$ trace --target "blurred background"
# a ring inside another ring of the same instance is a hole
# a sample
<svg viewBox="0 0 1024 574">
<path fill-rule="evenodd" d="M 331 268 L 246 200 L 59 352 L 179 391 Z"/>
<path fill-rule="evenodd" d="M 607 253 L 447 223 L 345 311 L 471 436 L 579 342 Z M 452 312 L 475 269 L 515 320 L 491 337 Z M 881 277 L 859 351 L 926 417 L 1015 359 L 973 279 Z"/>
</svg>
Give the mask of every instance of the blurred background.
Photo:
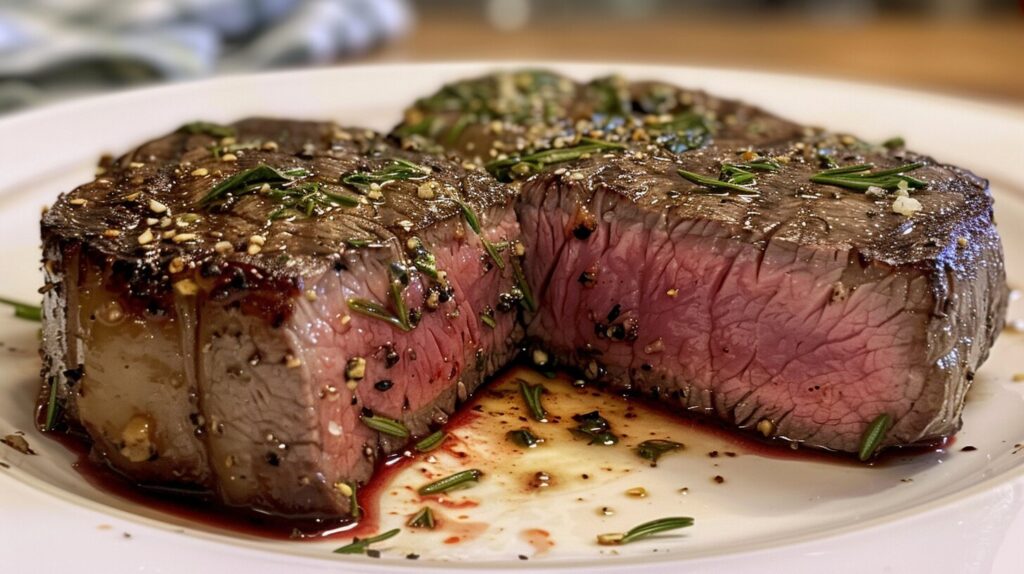
<svg viewBox="0 0 1024 574">
<path fill-rule="evenodd" d="M 820 75 L 889 84 L 996 101 L 1024 109 L 1024 0 L 250 0 L 0 0 L 0 114 L 57 100 L 133 86 L 268 69 L 365 63 L 455 60 L 562 60 L 703 65 Z"/>
</svg>

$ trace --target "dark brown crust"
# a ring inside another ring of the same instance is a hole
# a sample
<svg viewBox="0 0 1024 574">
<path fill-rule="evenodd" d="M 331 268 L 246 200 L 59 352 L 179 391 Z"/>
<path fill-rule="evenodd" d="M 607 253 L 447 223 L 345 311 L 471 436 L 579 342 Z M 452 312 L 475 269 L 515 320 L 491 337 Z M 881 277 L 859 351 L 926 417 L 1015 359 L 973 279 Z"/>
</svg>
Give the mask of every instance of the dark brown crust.
<svg viewBox="0 0 1024 574">
<path fill-rule="evenodd" d="M 253 119 L 233 123 L 236 142 L 257 142 L 257 148 L 236 151 L 237 161 L 223 162 L 210 152 L 220 139 L 207 135 L 176 132 L 143 145 L 109 164 L 96 180 L 60 197 L 43 218 L 43 239 L 87 245 L 90 256 L 112 260 L 111 280 L 137 305 L 166 306 L 173 283 L 185 278 L 196 279 L 213 298 L 241 297 L 244 304 L 273 318 L 287 312 L 287 302 L 301 286 L 301 278 L 318 275 L 337 261 L 341 253 L 352 250 L 351 240 L 380 244 L 403 243 L 408 238 L 438 222 L 461 215 L 461 207 L 439 190 L 437 199 L 419 199 L 416 181 L 391 181 L 382 201 L 336 210 L 319 217 L 271 220 L 270 215 L 280 206 L 259 195 L 247 195 L 229 204 L 204 206 L 201 201 L 216 184 L 238 172 L 264 164 L 279 169 L 304 168 L 315 174 L 309 180 L 336 185 L 346 173 L 377 170 L 394 158 L 408 159 L 431 170 L 430 180 L 464 198 L 476 211 L 507 202 L 514 193 L 482 173 L 468 173 L 455 163 L 434 156 L 398 151 L 373 131 L 343 128 L 330 123 Z M 151 212 L 149 200 L 163 202 L 174 221 L 169 227 L 146 224 L 147 219 L 161 219 L 165 214 Z M 197 240 L 181 243 L 159 238 L 160 233 L 173 229 L 195 235 Z M 260 253 L 246 253 L 248 239 L 256 234 L 266 239 Z M 200 216 L 196 223 L 179 229 L 176 222 L 184 214 Z M 214 245 L 226 241 L 232 244 L 233 252 L 226 256 L 217 252 Z M 148 227 L 157 238 L 140 246 L 139 237 Z M 168 272 L 173 259 L 181 257 L 186 265 L 175 273 Z M 268 141 L 276 145 L 276 150 L 263 149 Z M 198 176 L 196 170 L 206 170 L 208 175 Z M 110 238 L 110 229 L 120 234 Z"/>
</svg>

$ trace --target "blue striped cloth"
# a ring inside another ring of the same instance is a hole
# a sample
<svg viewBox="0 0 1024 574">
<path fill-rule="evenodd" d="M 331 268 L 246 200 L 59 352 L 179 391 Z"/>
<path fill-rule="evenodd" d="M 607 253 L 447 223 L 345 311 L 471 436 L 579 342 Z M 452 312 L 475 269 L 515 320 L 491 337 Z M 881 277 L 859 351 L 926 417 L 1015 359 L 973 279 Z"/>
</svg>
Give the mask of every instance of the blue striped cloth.
<svg viewBox="0 0 1024 574">
<path fill-rule="evenodd" d="M 405 31 L 410 21 L 410 9 L 405 0 L 3 0 L 0 4 L 0 112 L 83 93 L 153 81 L 193 78 L 223 72 L 234 72 L 330 62 L 358 54 Z"/>
</svg>

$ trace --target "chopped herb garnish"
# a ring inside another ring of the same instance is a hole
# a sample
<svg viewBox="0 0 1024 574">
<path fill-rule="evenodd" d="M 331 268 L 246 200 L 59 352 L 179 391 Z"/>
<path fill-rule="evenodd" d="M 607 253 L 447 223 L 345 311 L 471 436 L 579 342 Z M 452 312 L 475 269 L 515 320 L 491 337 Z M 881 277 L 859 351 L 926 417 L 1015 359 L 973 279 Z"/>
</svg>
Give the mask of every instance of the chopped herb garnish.
<svg viewBox="0 0 1024 574">
<path fill-rule="evenodd" d="M 479 480 L 484 475 L 479 469 L 471 469 L 451 475 L 428 484 L 418 489 L 418 493 L 422 495 L 430 495 L 444 493 L 456 488 Z"/>
<path fill-rule="evenodd" d="M 397 528 L 378 535 L 364 539 L 354 538 L 350 544 L 336 549 L 332 552 L 340 554 L 365 554 L 370 544 L 381 542 L 389 539 L 399 534 L 401 530 Z"/>
<path fill-rule="evenodd" d="M 347 301 L 348 308 L 359 314 L 384 321 L 389 323 L 403 331 L 411 331 L 411 326 L 394 315 L 386 308 L 379 303 L 363 299 L 356 298 L 352 298 Z"/>
<path fill-rule="evenodd" d="M 497 324 L 495 318 L 491 315 L 485 312 L 481 312 L 480 317 L 481 321 L 490 328 L 492 329 L 496 328 Z"/>
<path fill-rule="evenodd" d="M 642 458 L 649 460 L 654 464 L 665 454 L 683 448 L 682 444 L 677 442 L 659 439 L 654 439 L 642 442 L 635 449 L 636 454 Z"/>
<path fill-rule="evenodd" d="M 45 415 L 44 430 L 49 431 L 54 430 L 57 421 L 58 409 L 58 399 L 57 386 L 58 384 L 56 380 L 51 380 L 48 396 L 48 401 Z"/>
<path fill-rule="evenodd" d="M 904 138 L 900 136 L 896 136 L 888 139 L 884 141 L 881 145 L 887 149 L 897 149 L 905 147 L 905 142 Z"/>
<path fill-rule="evenodd" d="M 415 448 L 419 453 L 428 452 L 435 449 L 441 445 L 447 437 L 447 435 L 443 430 L 439 430 L 421 439 L 415 444 Z"/>
<path fill-rule="evenodd" d="M 482 229 L 479 218 L 470 205 L 456 197 L 451 198 L 459 205 L 467 222 L 470 227 L 479 238 L 485 250 L 494 261 L 499 269 L 504 269 L 504 262 L 494 245 L 484 238 L 482 234 Z"/>
<path fill-rule="evenodd" d="M 611 432 L 610 423 L 599 414 L 599 411 L 594 411 L 580 415 L 574 415 L 573 420 L 579 423 L 577 427 L 570 429 L 573 434 L 589 440 L 589 444 L 593 445 L 596 444 L 606 446 L 610 446 L 618 443 L 618 437 Z"/>
<path fill-rule="evenodd" d="M 347 246 L 354 248 L 360 248 L 374 246 L 378 246 L 382 244 L 377 240 L 358 238 L 347 238 L 343 240 Z"/>
<path fill-rule="evenodd" d="M 598 535 L 597 539 L 599 544 L 606 545 L 621 545 L 626 544 L 649 537 L 656 534 L 669 531 L 692 526 L 694 523 L 694 519 L 690 517 L 669 517 L 648 522 L 637 526 L 625 533 L 615 533 Z"/>
<path fill-rule="evenodd" d="M 694 183 L 713 189 L 738 191 L 745 195 L 759 195 L 758 191 L 750 187 L 735 183 L 705 176 L 692 172 L 684 170 L 680 168 L 676 172 L 683 178 Z"/>
<path fill-rule="evenodd" d="M 41 321 L 42 317 L 42 312 L 41 307 L 20 302 L 5 298 L 0 298 L 0 304 L 11 306 L 13 308 L 15 317 L 32 321 Z"/>
<path fill-rule="evenodd" d="M 520 392 L 534 420 L 541 422 L 547 422 L 547 412 L 542 403 L 541 396 L 546 390 L 543 385 L 532 385 L 521 379 L 518 381 Z"/>
<path fill-rule="evenodd" d="M 403 292 L 408 281 L 408 270 L 403 266 L 399 264 L 394 264 L 389 268 L 389 273 L 391 277 L 389 290 L 392 304 L 395 311 L 395 316 L 402 326 L 405 331 L 411 330 L 412 326 L 410 320 L 409 312 L 404 299 Z"/>
<path fill-rule="evenodd" d="M 290 186 L 286 186 L 279 188 L 271 188 L 266 195 L 283 206 L 270 214 L 270 219 L 274 220 L 286 218 L 303 217 L 310 217 L 314 215 L 321 215 L 334 206 L 353 207 L 361 203 L 360 199 L 339 188 L 332 191 L 328 189 L 327 185 L 320 182 L 305 182 Z"/>
<path fill-rule="evenodd" d="M 452 199 L 459 205 L 468 224 L 473 231 L 478 235 L 482 233 L 480 221 L 472 207 L 457 197 Z"/>
<path fill-rule="evenodd" d="M 407 523 L 407 526 L 415 528 L 421 528 L 433 530 L 435 527 L 435 519 L 432 511 L 430 507 L 424 507 L 413 515 Z"/>
<path fill-rule="evenodd" d="M 292 181 L 310 175 L 304 168 L 298 168 L 286 170 L 279 170 L 264 164 L 238 172 L 222 180 L 207 193 L 200 201 L 200 205 L 208 205 L 234 192 L 252 193 L 258 190 L 264 183 L 273 184 Z"/>
<path fill-rule="evenodd" d="M 353 172 L 340 178 L 342 183 L 358 187 L 367 186 L 374 183 L 381 184 L 398 180 L 419 180 L 428 177 L 431 173 L 431 169 L 400 158 L 394 158 L 385 166 L 373 172 Z"/>
<path fill-rule="evenodd" d="M 433 279 L 438 279 L 438 272 L 436 262 L 436 258 L 433 254 L 422 247 L 418 247 L 413 254 L 413 265 L 420 271 Z"/>
<path fill-rule="evenodd" d="M 871 172 L 875 165 L 868 163 L 830 169 L 821 172 L 811 177 L 810 181 L 821 184 L 837 186 L 859 191 L 865 191 L 872 187 L 876 187 L 890 191 L 896 190 L 902 181 L 909 188 L 923 188 L 927 185 L 925 181 L 903 174 L 924 167 L 923 162 L 915 162 L 893 168 Z"/>
<path fill-rule="evenodd" d="M 510 257 L 510 262 L 517 285 L 523 295 L 522 301 L 528 311 L 535 311 L 537 308 L 536 301 L 528 283 L 519 260 L 514 253 Z"/>
<path fill-rule="evenodd" d="M 375 415 L 370 416 L 361 416 L 360 419 L 364 424 L 372 429 L 387 435 L 405 439 L 410 436 L 409 430 L 399 421 L 392 419 Z"/>
<path fill-rule="evenodd" d="M 235 133 L 234 128 L 220 124 L 203 121 L 197 121 L 186 123 L 177 130 L 179 133 L 198 134 L 208 135 L 214 137 L 232 137 Z"/>
<path fill-rule="evenodd" d="M 892 416 L 886 413 L 877 416 L 868 426 L 862 436 L 858 454 L 860 461 L 867 461 L 875 454 L 892 425 Z"/>
<path fill-rule="evenodd" d="M 760 159 L 753 161 L 735 164 L 733 163 L 722 163 L 720 174 L 720 179 L 726 182 L 740 184 L 753 183 L 755 179 L 755 172 L 759 171 L 764 172 L 772 172 L 777 171 L 781 168 L 780 164 L 772 160 Z"/>
<path fill-rule="evenodd" d="M 506 437 L 515 444 L 524 448 L 533 448 L 545 441 L 535 435 L 528 429 L 521 429 L 507 432 Z"/>
<path fill-rule="evenodd" d="M 507 182 L 519 177 L 525 177 L 537 173 L 549 165 L 576 160 L 594 153 L 626 149 L 626 145 L 585 137 L 580 139 L 580 143 L 573 146 L 549 149 L 521 156 L 515 156 L 504 159 L 492 161 L 485 165 L 485 169 L 500 181 Z"/>
</svg>

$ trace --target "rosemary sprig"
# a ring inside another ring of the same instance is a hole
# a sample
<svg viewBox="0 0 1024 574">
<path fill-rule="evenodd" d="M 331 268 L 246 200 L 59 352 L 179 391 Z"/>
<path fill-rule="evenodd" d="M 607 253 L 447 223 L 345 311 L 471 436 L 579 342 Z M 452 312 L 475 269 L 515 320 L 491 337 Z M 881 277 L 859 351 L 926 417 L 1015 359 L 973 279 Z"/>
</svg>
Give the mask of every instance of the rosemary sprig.
<svg viewBox="0 0 1024 574">
<path fill-rule="evenodd" d="M 196 135 L 201 134 L 213 137 L 232 137 L 235 133 L 234 128 L 220 124 L 204 121 L 196 121 L 187 123 L 178 128 L 177 132 Z"/>
<path fill-rule="evenodd" d="M 447 435 L 444 430 L 439 430 L 421 439 L 413 446 L 417 451 L 422 453 L 431 451 L 439 447 L 447 437 Z"/>
<path fill-rule="evenodd" d="M 523 295 L 523 301 L 528 311 L 536 311 L 537 307 L 535 298 L 527 281 L 520 262 L 514 252 L 510 257 L 510 262 L 517 285 Z"/>
<path fill-rule="evenodd" d="M 394 265 L 388 270 L 391 277 L 389 291 L 392 304 L 395 310 L 395 316 L 402 326 L 404 331 L 408 331 L 412 329 L 409 312 L 403 296 L 403 292 L 408 281 L 408 273 L 404 266 Z"/>
<path fill-rule="evenodd" d="M 660 439 L 654 439 L 641 442 L 635 449 L 636 454 L 642 458 L 649 460 L 656 465 L 657 461 L 665 454 L 683 448 L 682 444 L 677 442 Z"/>
<path fill-rule="evenodd" d="M 606 151 L 627 149 L 625 145 L 591 138 L 583 137 L 578 144 L 569 147 L 549 149 L 521 156 L 515 156 L 504 159 L 491 161 L 485 165 L 485 169 L 497 179 L 504 182 L 508 182 L 518 177 L 524 177 L 537 173 L 549 165 L 576 160 L 591 154 Z"/>
<path fill-rule="evenodd" d="M 872 171 L 874 164 L 868 163 L 830 169 L 821 172 L 811 177 L 810 182 L 841 187 L 859 191 L 865 191 L 871 187 L 876 187 L 890 191 L 896 190 L 903 181 L 908 188 L 925 188 L 927 183 L 919 179 L 903 174 L 925 166 L 923 162 L 915 162 L 884 170 Z"/>
<path fill-rule="evenodd" d="M 721 176 L 725 181 L 729 181 L 735 183 L 742 183 L 735 180 L 738 176 L 746 181 L 754 179 L 754 172 L 772 172 L 777 171 L 782 167 L 779 163 L 772 160 L 764 159 L 758 159 L 749 162 L 739 163 L 731 163 L 727 162 L 723 163 L 720 172 Z"/>
<path fill-rule="evenodd" d="M 433 495 L 447 492 L 453 489 L 479 480 L 484 475 L 479 469 L 471 469 L 451 475 L 428 484 L 418 489 L 418 493 L 422 495 Z"/>
<path fill-rule="evenodd" d="M 534 420 L 541 422 L 547 422 L 547 412 L 542 403 L 541 396 L 546 390 L 543 385 L 532 385 L 521 379 L 518 381 L 520 392 Z"/>
<path fill-rule="evenodd" d="M 32 305 L 5 298 L 0 298 L 0 304 L 11 306 L 13 309 L 15 317 L 32 321 L 41 321 L 42 317 L 42 310 L 40 306 Z"/>
<path fill-rule="evenodd" d="M 419 180 L 427 178 L 431 173 L 431 169 L 400 158 L 392 158 L 387 165 L 373 172 L 352 172 L 342 177 L 340 182 L 357 187 L 368 186 L 373 183 L 382 184 L 398 180 Z"/>
<path fill-rule="evenodd" d="M 413 253 L 413 257 L 412 264 L 420 271 L 433 279 L 438 279 L 438 271 L 436 262 L 436 258 L 433 253 L 420 246 Z"/>
<path fill-rule="evenodd" d="M 49 393 L 44 424 L 44 430 L 49 431 L 54 430 L 57 421 L 58 409 L 58 401 L 57 386 L 58 384 L 56 380 L 51 379 L 50 384 Z"/>
<path fill-rule="evenodd" d="M 570 429 L 573 434 L 588 439 L 590 445 L 598 444 L 604 446 L 611 446 L 617 443 L 619 439 L 616 435 L 612 433 L 610 423 L 599 414 L 599 411 L 593 411 L 588 413 L 579 415 L 574 415 L 573 420 L 579 423 L 577 427 Z"/>
<path fill-rule="evenodd" d="M 893 423 L 891 415 L 884 413 L 877 416 L 868 426 L 862 436 L 858 454 L 859 461 L 867 461 L 872 457 L 878 449 Z"/>
<path fill-rule="evenodd" d="M 407 526 L 415 528 L 420 528 L 432 530 L 435 528 L 435 519 L 431 507 L 423 507 L 410 518 L 407 523 Z"/>
<path fill-rule="evenodd" d="M 614 533 L 598 535 L 597 540 L 600 545 L 623 545 L 655 535 L 660 533 L 692 526 L 695 520 L 690 517 L 667 517 L 641 524 L 624 533 Z"/>
<path fill-rule="evenodd" d="M 310 217 L 314 215 L 320 215 L 333 206 L 354 207 L 361 203 L 360 199 L 341 190 L 329 191 L 326 184 L 319 182 L 304 182 L 296 185 L 277 188 L 272 188 L 267 192 L 267 196 L 281 204 L 281 207 L 270 214 L 270 219 L 275 220 L 290 217 Z"/>
<path fill-rule="evenodd" d="M 256 192 L 265 183 L 272 184 L 292 181 L 310 175 L 304 168 L 297 168 L 286 170 L 279 170 L 264 164 L 255 167 L 238 172 L 222 180 L 207 193 L 200 201 L 200 205 L 206 206 L 220 199 L 224 196 L 237 191 L 248 193 Z M 249 185 L 253 188 L 246 189 Z"/>
<path fill-rule="evenodd" d="M 372 429 L 387 435 L 404 439 L 410 436 L 409 430 L 400 422 L 396 420 L 376 415 L 370 416 L 360 416 L 360 420 L 367 426 Z"/>
<path fill-rule="evenodd" d="M 758 191 L 750 187 L 732 182 L 705 176 L 679 168 L 677 172 L 680 176 L 689 181 L 712 189 L 729 190 L 737 191 L 744 195 L 759 195 Z"/>
<path fill-rule="evenodd" d="M 332 552 L 340 554 L 365 554 L 370 544 L 381 542 L 392 538 L 400 533 L 402 529 L 396 528 L 375 536 L 363 539 L 356 538 L 348 545 L 337 548 Z"/>
<path fill-rule="evenodd" d="M 482 229 L 479 218 L 471 206 L 459 198 L 453 196 L 452 200 L 456 202 L 460 207 L 467 222 L 470 227 L 479 238 L 485 250 L 495 263 L 500 270 L 505 268 L 504 262 L 494 245 L 484 238 L 482 234 Z"/>
<path fill-rule="evenodd" d="M 508 431 L 505 436 L 512 442 L 523 448 L 533 448 L 545 441 L 533 434 L 531 430 L 523 428 L 523 429 Z"/>
<path fill-rule="evenodd" d="M 384 321 L 403 331 L 407 332 L 411 330 L 411 326 L 394 315 L 385 307 L 379 303 L 359 298 L 350 298 L 347 302 L 349 309 L 359 314 Z"/>
</svg>

